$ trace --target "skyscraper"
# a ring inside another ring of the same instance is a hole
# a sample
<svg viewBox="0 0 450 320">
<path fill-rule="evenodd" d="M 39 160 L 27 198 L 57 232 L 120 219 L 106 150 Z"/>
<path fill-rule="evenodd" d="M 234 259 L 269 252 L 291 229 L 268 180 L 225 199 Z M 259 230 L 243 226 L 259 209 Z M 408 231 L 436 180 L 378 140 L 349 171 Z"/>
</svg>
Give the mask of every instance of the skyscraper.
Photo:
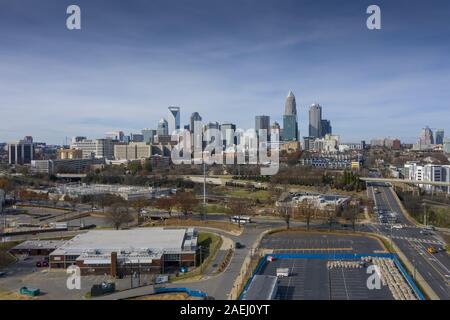
<svg viewBox="0 0 450 320">
<path fill-rule="evenodd" d="M 169 106 L 168 111 L 168 128 L 169 134 L 172 134 L 175 130 L 180 129 L 180 108 L 175 106 Z"/>
<path fill-rule="evenodd" d="M 332 135 L 332 129 L 331 125 L 330 120 L 322 119 L 321 122 L 321 128 L 320 137 L 323 137 L 328 134 Z"/>
<path fill-rule="evenodd" d="M 19 141 L 15 142 L 8 143 L 8 150 L 9 164 L 29 164 L 34 158 L 35 151 L 34 146 L 32 140 L 28 139 L 24 139 Z"/>
<path fill-rule="evenodd" d="M 144 142 L 149 143 L 153 143 L 154 141 L 154 137 L 157 133 L 156 130 L 150 129 L 142 129 L 141 134 L 142 132 Z"/>
<path fill-rule="evenodd" d="M 442 129 L 437 129 L 435 132 L 435 144 L 437 144 L 442 145 L 444 140 L 444 130 Z"/>
<path fill-rule="evenodd" d="M 233 144 L 237 144 L 237 138 L 235 137 L 236 125 L 231 123 L 224 123 L 220 126 L 221 130 L 221 137 L 223 141 L 223 145 L 226 147 L 232 146 Z"/>
<path fill-rule="evenodd" d="M 157 135 L 161 136 L 163 135 L 167 135 L 169 134 L 168 125 L 168 121 L 163 118 L 161 118 L 158 124 L 157 133 Z"/>
<path fill-rule="evenodd" d="M 191 133 L 194 132 L 194 127 L 195 121 L 202 121 L 202 117 L 200 116 L 198 112 L 195 112 L 191 114 L 190 119 L 189 129 Z"/>
<path fill-rule="evenodd" d="M 432 131 L 427 125 L 426 127 L 422 129 L 420 134 L 419 141 L 420 146 L 424 147 L 425 146 L 429 146 L 433 144 L 434 144 L 433 132 Z"/>
<path fill-rule="evenodd" d="M 288 141 L 298 141 L 298 126 L 297 117 L 296 102 L 294 94 L 290 90 L 285 102 L 285 113 L 283 117 L 283 140 Z"/>
<path fill-rule="evenodd" d="M 311 137 L 320 138 L 321 136 L 322 113 L 322 108 L 319 104 L 314 104 L 310 106 L 309 113 L 309 136 Z"/>
<path fill-rule="evenodd" d="M 257 134 L 259 134 L 259 130 L 265 129 L 267 137 L 270 135 L 270 116 L 262 115 L 255 117 L 255 130 Z"/>
</svg>

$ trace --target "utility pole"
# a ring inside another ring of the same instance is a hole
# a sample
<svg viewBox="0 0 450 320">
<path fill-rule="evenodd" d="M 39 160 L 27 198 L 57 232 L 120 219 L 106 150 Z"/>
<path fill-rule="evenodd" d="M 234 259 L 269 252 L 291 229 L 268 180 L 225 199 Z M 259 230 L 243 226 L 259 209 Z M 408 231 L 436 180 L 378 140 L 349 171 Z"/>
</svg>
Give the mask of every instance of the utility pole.
<svg viewBox="0 0 450 320">
<path fill-rule="evenodd" d="M 203 162 L 203 219 L 207 218 L 206 217 L 206 164 L 207 163 Z"/>
<path fill-rule="evenodd" d="M 427 226 L 427 212 L 426 203 L 423 203 L 424 211 L 424 218 L 423 222 L 424 220 L 424 225 Z"/>
</svg>

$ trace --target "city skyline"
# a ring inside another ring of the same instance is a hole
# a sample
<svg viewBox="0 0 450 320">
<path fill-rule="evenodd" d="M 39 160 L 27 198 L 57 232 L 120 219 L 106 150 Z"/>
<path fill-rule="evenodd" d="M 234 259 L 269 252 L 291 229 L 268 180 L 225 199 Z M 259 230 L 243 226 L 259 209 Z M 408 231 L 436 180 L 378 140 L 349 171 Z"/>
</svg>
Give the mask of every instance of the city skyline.
<svg viewBox="0 0 450 320">
<path fill-rule="evenodd" d="M 298 120 L 301 138 L 308 133 L 308 105 L 320 103 L 333 125 L 333 131 L 348 142 L 388 136 L 397 137 L 406 142 L 415 142 L 421 128 L 427 125 L 450 132 L 447 121 L 450 117 L 449 101 L 450 65 L 448 58 L 450 27 L 444 14 L 450 7 L 448 2 L 436 1 L 434 6 L 421 7 L 420 2 L 399 1 L 394 4 L 379 0 L 383 18 L 383 29 L 373 33 L 365 27 L 367 1 L 338 1 L 326 4 L 327 10 L 323 10 L 323 4 L 306 1 L 257 1 L 238 3 L 216 3 L 197 1 L 189 5 L 173 1 L 137 2 L 132 6 L 125 7 L 118 1 L 79 1 L 83 18 L 82 30 L 73 32 L 65 29 L 65 9 L 69 3 L 23 1 L 21 6 L 9 0 L 0 3 L 0 33 L 5 45 L 0 48 L 0 110 L 3 121 L 0 131 L 0 141 L 17 140 L 26 135 L 32 135 L 38 141 L 60 144 L 68 137 L 83 135 L 93 138 L 100 138 L 110 131 L 139 132 L 144 128 L 157 129 L 158 119 L 166 116 L 169 105 L 181 106 L 181 127 L 189 122 L 189 114 L 198 112 L 206 123 L 212 121 L 235 123 L 238 127 L 252 128 L 255 115 L 269 115 L 272 122 L 282 123 L 286 93 L 291 89 L 296 96 Z M 419 26 L 409 21 L 422 20 Z M 270 20 L 270 28 L 264 25 Z"/>
</svg>

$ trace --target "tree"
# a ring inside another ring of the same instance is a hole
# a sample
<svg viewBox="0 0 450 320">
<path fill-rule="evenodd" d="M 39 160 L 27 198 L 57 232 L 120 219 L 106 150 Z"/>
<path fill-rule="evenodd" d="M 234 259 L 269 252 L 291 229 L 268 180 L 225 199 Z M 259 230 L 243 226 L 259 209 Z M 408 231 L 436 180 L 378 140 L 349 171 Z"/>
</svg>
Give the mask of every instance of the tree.
<svg viewBox="0 0 450 320">
<path fill-rule="evenodd" d="M 133 217 L 131 213 L 129 211 L 128 206 L 123 204 L 124 203 L 113 203 L 115 204 L 111 205 L 106 215 L 107 220 L 113 225 L 116 230 L 120 230 L 121 226 L 125 224 L 133 221 Z"/>
<path fill-rule="evenodd" d="M 298 203 L 297 204 L 296 211 L 300 216 L 304 218 L 307 226 L 307 230 L 309 231 L 310 227 L 310 222 L 312 217 L 315 213 L 316 211 L 311 204 L 307 201 L 303 201 Z"/>
<path fill-rule="evenodd" d="M 130 206 L 136 210 L 139 213 L 150 204 L 150 200 L 144 198 L 140 198 L 132 201 L 130 201 Z"/>
<path fill-rule="evenodd" d="M 251 212 L 251 204 L 247 199 L 243 198 L 230 198 L 228 202 L 228 206 L 230 210 L 230 214 L 234 216 L 238 216 L 239 220 L 238 221 L 239 228 L 241 226 L 240 219 L 241 216 L 249 215 Z"/>
<path fill-rule="evenodd" d="M 176 195 L 175 199 L 177 207 L 178 207 L 185 217 L 196 208 L 199 204 L 199 200 L 198 200 L 193 192 L 180 192 Z"/>
<path fill-rule="evenodd" d="M 286 228 L 289 229 L 290 227 L 290 223 L 292 212 L 292 207 L 291 207 L 285 203 L 283 203 L 277 207 L 277 210 L 280 216 L 282 217 L 286 224 Z"/>
<path fill-rule="evenodd" d="M 168 213 L 170 217 L 173 209 L 176 205 L 174 198 L 170 197 L 163 197 L 158 199 L 157 199 L 155 203 L 156 208 L 169 212 Z"/>
</svg>

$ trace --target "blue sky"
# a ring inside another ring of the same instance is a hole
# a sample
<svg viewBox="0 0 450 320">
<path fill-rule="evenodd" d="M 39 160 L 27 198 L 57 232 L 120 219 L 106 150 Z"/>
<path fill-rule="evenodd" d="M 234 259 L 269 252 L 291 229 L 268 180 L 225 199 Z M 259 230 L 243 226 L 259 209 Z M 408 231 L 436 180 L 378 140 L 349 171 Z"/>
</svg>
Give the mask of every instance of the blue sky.
<svg viewBox="0 0 450 320">
<path fill-rule="evenodd" d="M 233 122 L 243 128 L 253 127 L 255 115 L 266 114 L 281 123 L 285 97 L 290 89 L 296 95 L 301 135 L 307 135 L 307 109 L 313 102 L 323 105 L 323 117 L 331 120 L 334 132 L 347 141 L 389 136 L 412 142 L 422 127 L 443 128 L 450 136 L 450 2 L 445 0 L 420 1 L 310 0 L 207 0 L 135 0 L 129 1 L 101 0 L 0 0 L 0 141 L 8 141 L 32 134 L 36 140 L 62 144 L 66 136 L 83 135 L 100 138 L 108 131 L 136 132 L 145 127 L 155 128 L 159 119 L 167 116 L 168 105 L 180 105 L 182 124 L 186 124 L 191 113 L 197 110 L 206 121 Z M 69 4 L 78 4 L 82 11 L 82 31 L 68 31 L 65 25 L 66 9 Z M 372 32 L 366 28 L 366 7 L 377 3 L 382 9 L 382 30 Z"/>
</svg>

